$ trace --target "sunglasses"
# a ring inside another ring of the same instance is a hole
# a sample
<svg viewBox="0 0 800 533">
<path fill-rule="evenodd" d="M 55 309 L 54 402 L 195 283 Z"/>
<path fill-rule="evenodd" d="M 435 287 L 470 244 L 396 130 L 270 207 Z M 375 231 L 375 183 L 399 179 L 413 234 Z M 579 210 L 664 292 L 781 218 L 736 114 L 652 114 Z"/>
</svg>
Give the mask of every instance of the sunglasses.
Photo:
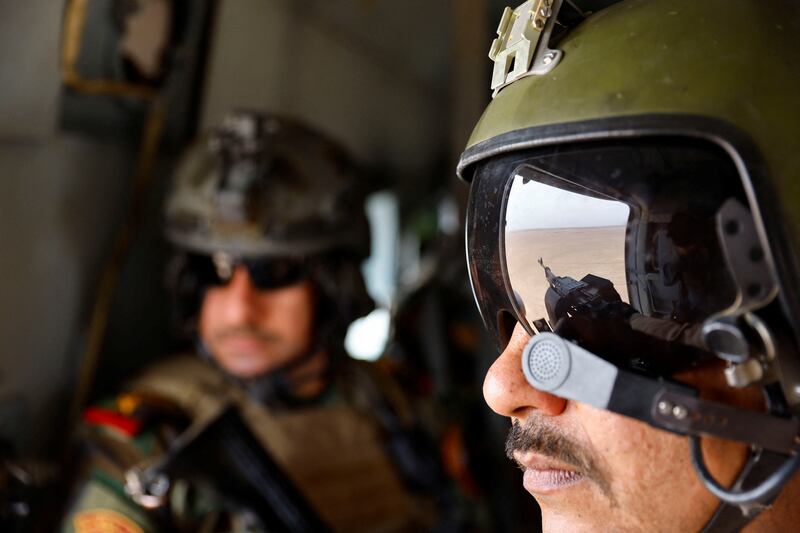
<svg viewBox="0 0 800 533">
<path fill-rule="evenodd" d="M 265 258 L 236 258 L 224 253 L 209 255 L 194 255 L 189 259 L 191 268 L 197 275 L 202 286 L 224 286 L 232 279 L 236 266 L 245 267 L 253 284 L 258 290 L 272 290 L 293 285 L 307 278 L 310 273 L 310 266 L 308 260 L 301 258 L 273 257 Z"/>
</svg>

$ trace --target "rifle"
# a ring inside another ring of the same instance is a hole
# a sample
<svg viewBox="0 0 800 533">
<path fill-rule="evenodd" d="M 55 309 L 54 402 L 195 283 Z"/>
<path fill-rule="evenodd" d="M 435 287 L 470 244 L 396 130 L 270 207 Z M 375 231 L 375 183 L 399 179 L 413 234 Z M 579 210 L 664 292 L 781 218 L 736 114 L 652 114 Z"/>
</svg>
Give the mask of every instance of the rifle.
<svg viewBox="0 0 800 533">
<path fill-rule="evenodd" d="M 156 509 L 166 502 L 171 481 L 175 479 L 209 479 L 222 495 L 256 515 L 267 531 L 306 532 L 325 532 L 330 530 L 285 473 L 268 453 L 242 420 L 235 406 L 230 405 L 222 409 L 218 415 L 205 422 L 192 426 L 177 438 L 166 455 L 148 466 L 132 468 L 126 472 L 126 491 L 135 502 L 149 509 Z"/>
</svg>

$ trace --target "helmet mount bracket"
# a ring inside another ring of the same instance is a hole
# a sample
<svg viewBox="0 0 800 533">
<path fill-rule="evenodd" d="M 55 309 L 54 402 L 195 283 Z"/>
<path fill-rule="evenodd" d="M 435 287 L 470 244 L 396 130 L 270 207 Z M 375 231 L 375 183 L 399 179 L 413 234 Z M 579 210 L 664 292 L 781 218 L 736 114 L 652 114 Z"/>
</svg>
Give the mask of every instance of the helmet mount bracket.
<svg viewBox="0 0 800 533">
<path fill-rule="evenodd" d="M 738 388 L 775 380 L 774 361 L 776 357 L 776 342 L 770 327 L 754 312 L 768 305 L 776 296 L 778 291 L 771 261 L 759 238 L 755 222 L 750 212 L 736 199 L 730 198 L 720 208 L 716 217 L 717 233 L 725 255 L 729 271 L 737 290 L 736 299 L 730 307 L 706 320 L 703 325 L 703 340 L 709 350 L 728 363 L 724 373 L 729 386 Z"/>
<path fill-rule="evenodd" d="M 498 37 L 493 41 L 488 56 L 495 63 L 492 76 L 491 86 L 493 99 L 503 87 L 525 76 L 547 74 L 558 64 L 563 56 L 562 50 L 549 49 L 549 40 L 563 0 L 529 0 L 515 9 L 506 7 L 497 30 Z"/>
</svg>

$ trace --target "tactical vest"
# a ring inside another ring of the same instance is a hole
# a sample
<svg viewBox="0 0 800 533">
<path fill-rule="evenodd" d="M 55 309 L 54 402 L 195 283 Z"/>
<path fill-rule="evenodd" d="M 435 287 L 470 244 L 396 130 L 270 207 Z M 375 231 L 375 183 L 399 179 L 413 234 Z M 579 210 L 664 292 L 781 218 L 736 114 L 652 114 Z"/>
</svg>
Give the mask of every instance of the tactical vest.
<svg viewBox="0 0 800 533">
<path fill-rule="evenodd" d="M 238 385 L 210 364 L 194 355 L 176 357 L 151 368 L 131 383 L 129 390 L 135 394 L 167 402 L 180 408 L 196 423 L 216 414 L 223 405 L 233 402 L 238 407 L 243 418 L 264 447 L 285 471 L 323 519 L 337 531 L 402 531 L 423 528 L 428 509 L 415 500 L 403 486 L 396 469 L 385 453 L 380 427 L 363 400 L 364 389 L 377 386 L 368 369 L 358 362 L 349 363 L 348 380 L 333 381 L 337 400 L 328 405 L 276 411 L 255 401 Z"/>
</svg>

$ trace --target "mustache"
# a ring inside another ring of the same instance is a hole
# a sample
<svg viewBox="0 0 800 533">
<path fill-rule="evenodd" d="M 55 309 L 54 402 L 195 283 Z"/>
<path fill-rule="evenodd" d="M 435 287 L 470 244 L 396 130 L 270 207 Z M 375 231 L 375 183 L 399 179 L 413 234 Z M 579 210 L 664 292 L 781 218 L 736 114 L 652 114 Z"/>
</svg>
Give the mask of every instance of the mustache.
<svg viewBox="0 0 800 533">
<path fill-rule="evenodd" d="M 540 417 L 533 417 L 522 423 L 515 419 L 508 434 L 505 445 L 505 453 L 508 458 L 522 468 L 514 456 L 515 452 L 523 453 L 531 451 L 556 460 L 575 469 L 576 471 L 593 480 L 613 503 L 614 499 L 610 486 L 609 477 L 600 469 L 592 454 L 581 445 L 560 431 L 542 421 Z"/>
<path fill-rule="evenodd" d="M 250 325 L 238 325 L 224 328 L 214 333 L 213 338 L 216 341 L 224 341 L 232 337 L 247 336 L 254 337 L 265 343 L 274 343 L 280 341 L 280 337 L 272 332 Z"/>
</svg>

